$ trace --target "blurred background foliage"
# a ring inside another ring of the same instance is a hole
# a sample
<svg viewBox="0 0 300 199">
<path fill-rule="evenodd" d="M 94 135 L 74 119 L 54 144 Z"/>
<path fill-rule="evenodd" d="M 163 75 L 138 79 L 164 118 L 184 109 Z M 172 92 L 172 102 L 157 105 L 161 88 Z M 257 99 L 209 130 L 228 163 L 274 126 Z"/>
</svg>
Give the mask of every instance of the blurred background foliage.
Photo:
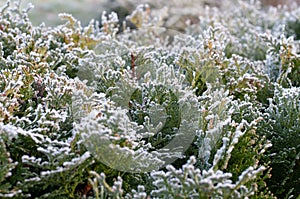
<svg viewBox="0 0 300 199">
<path fill-rule="evenodd" d="M 82 25 L 87 25 L 91 19 L 100 19 L 101 13 L 104 11 L 116 11 L 121 19 L 130 14 L 134 10 L 137 5 L 147 3 L 152 7 L 159 9 L 165 6 L 170 6 L 172 7 L 169 12 L 175 14 L 178 9 L 189 14 L 192 21 L 198 19 L 192 16 L 192 15 L 196 16 L 202 13 L 205 6 L 219 6 L 220 2 L 216 0 L 191 0 L 187 1 L 173 0 L 169 1 L 151 0 L 63 0 L 65 1 L 57 0 L 22 0 L 22 7 L 26 7 L 30 3 L 34 6 L 33 10 L 29 13 L 29 17 L 33 25 L 38 25 L 44 22 L 48 26 L 55 26 L 62 23 L 58 15 L 60 13 L 68 13 L 73 15 L 77 19 L 81 21 Z M 295 2 L 299 3 L 299 0 L 262 0 L 262 4 L 265 6 L 276 6 L 281 4 L 290 6 Z M 169 23 L 173 23 L 177 19 L 180 23 L 176 25 L 178 29 L 182 25 L 184 25 L 186 18 L 178 19 L 174 16 Z M 6 2 L 6 0 L 0 0 L 0 5 L 3 6 Z"/>
</svg>

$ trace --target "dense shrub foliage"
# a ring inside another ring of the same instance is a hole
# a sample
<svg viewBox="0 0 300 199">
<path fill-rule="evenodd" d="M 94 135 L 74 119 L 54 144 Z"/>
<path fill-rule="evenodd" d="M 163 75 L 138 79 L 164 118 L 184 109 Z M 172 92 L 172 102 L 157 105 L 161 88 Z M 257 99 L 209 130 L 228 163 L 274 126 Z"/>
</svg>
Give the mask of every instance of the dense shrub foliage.
<svg viewBox="0 0 300 199">
<path fill-rule="evenodd" d="M 0 198 L 9 198 L 171 198 L 300 198 L 300 60 L 299 29 L 300 11 L 299 7 L 262 7 L 259 1 L 223 1 L 218 8 L 206 7 L 196 21 L 190 22 L 195 16 L 187 16 L 184 11 L 178 10 L 176 21 L 188 20 L 184 27 L 169 26 L 170 18 L 174 21 L 174 12 L 167 13 L 169 9 L 153 10 L 147 5 L 140 5 L 127 19 L 133 29 L 120 26 L 117 13 L 102 14 L 101 24 L 92 20 L 88 26 L 82 27 L 79 21 L 66 13 L 59 16 L 66 22 L 56 27 L 33 26 L 27 15 L 30 8 L 22 10 L 18 4 L 3 6 L 0 13 Z"/>
</svg>

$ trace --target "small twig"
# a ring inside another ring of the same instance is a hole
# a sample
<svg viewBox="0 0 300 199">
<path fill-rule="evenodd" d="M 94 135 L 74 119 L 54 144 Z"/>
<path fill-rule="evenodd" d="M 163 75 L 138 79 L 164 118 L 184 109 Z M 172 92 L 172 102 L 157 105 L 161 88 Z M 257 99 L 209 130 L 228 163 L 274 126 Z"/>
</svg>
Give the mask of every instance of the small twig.
<svg viewBox="0 0 300 199">
<path fill-rule="evenodd" d="M 131 53 L 131 65 L 132 75 L 134 79 L 135 77 L 135 57 L 133 53 Z"/>
</svg>

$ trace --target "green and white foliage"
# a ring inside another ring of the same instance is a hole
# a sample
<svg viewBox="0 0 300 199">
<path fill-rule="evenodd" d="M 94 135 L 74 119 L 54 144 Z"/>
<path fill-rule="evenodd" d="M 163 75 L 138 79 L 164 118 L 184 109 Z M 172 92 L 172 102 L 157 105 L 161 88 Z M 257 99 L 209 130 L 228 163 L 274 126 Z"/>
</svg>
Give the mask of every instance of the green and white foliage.
<svg viewBox="0 0 300 199">
<path fill-rule="evenodd" d="M 154 179 L 154 185 L 158 188 L 150 193 L 156 198 L 246 198 L 254 194 L 255 190 L 255 187 L 251 187 L 244 186 L 245 183 L 252 180 L 260 173 L 265 169 L 263 168 L 256 169 L 252 167 L 250 167 L 241 174 L 238 179 L 234 184 L 231 179 L 233 174 L 229 173 L 225 173 L 220 170 L 214 171 L 213 169 L 205 170 L 201 171 L 200 169 L 193 167 L 196 161 L 195 157 L 192 156 L 187 164 L 183 165 L 182 169 L 176 170 L 174 167 L 170 166 L 167 167 L 167 172 L 159 171 L 161 172 L 155 172 L 151 175 Z"/>
<path fill-rule="evenodd" d="M 62 24 L 56 27 L 33 26 L 28 17 L 29 8 L 22 10 L 19 3 L 5 5 L 0 12 L 0 198 L 119 198 L 137 199 L 160 198 L 299 198 L 300 114 L 300 89 L 299 27 L 300 11 L 299 7 L 263 7 L 259 1 L 222 1 L 217 7 L 203 7 L 201 16 L 194 10 L 189 17 L 185 9 L 180 10 L 180 1 L 174 1 L 174 8 L 155 8 L 157 1 L 153 2 L 154 8 L 148 5 L 139 5 L 127 18 L 136 28 L 121 27 L 116 13 L 103 13 L 101 23 L 92 20 L 87 27 L 68 14 L 61 14 Z M 173 25 L 186 16 L 196 20 L 184 26 Z M 184 2 L 190 9 L 195 0 Z"/>
<path fill-rule="evenodd" d="M 270 127 L 263 132 L 273 145 L 267 153 L 266 160 L 271 162 L 270 166 L 272 167 L 271 173 L 272 177 L 266 181 L 272 191 L 281 198 L 290 197 L 296 197 L 300 192 L 298 184 L 299 184 L 299 168 L 300 146 L 299 132 L 300 109 L 300 92 L 299 87 L 283 88 L 279 85 L 276 85 L 274 94 L 274 98 L 270 99 L 270 104 L 266 111 L 269 116 L 268 124 Z"/>
</svg>

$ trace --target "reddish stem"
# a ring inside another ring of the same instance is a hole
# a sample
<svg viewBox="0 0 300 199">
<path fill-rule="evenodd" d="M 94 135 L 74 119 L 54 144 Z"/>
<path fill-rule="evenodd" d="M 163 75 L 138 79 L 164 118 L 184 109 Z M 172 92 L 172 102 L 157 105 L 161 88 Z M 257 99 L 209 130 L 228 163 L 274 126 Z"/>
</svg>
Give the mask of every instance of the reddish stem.
<svg viewBox="0 0 300 199">
<path fill-rule="evenodd" d="M 132 52 L 131 55 L 131 65 L 132 75 L 135 79 L 135 58 Z"/>
</svg>

